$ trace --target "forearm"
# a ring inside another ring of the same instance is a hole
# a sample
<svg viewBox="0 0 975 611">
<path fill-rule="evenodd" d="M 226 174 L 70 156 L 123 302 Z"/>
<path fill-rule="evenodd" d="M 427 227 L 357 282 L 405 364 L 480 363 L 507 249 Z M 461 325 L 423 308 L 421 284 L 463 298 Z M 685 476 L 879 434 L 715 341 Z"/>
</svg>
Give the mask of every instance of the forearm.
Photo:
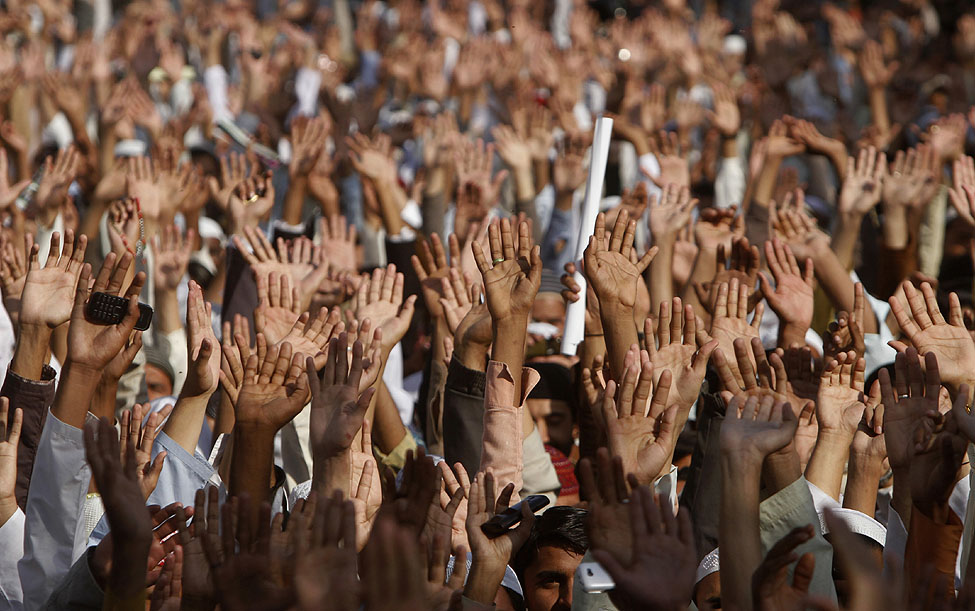
<svg viewBox="0 0 975 611">
<path fill-rule="evenodd" d="M 312 481 L 313 489 L 320 498 L 327 498 L 337 490 L 342 492 L 344 498 L 350 498 L 352 461 L 350 452 L 345 450 L 337 453 L 322 453 L 316 452 L 313 458 L 313 477 Z"/>
<path fill-rule="evenodd" d="M 910 239 L 909 222 L 906 208 L 902 206 L 891 206 L 885 205 L 884 210 L 884 216 L 882 228 L 884 241 L 884 245 L 889 249 L 898 250 L 905 249 L 908 245 Z"/>
<path fill-rule="evenodd" d="M 910 472 L 909 468 L 892 468 L 894 485 L 890 503 L 890 505 L 898 514 L 905 525 L 909 525 L 913 506 L 913 501 L 910 486 Z"/>
<path fill-rule="evenodd" d="M 799 456 L 795 450 L 791 449 L 784 453 L 775 453 L 767 457 L 763 464 L 762 477 L 768 496 L 772 496 L 790 485 L 802 476 Z"/>
<path fill-rule="evenodd" d="M 601 311 L 600 311 L 605 343 L 607 348 L 607 359 L 613 379 L 619 381 L 623 379 L 625 356 L 631 345 L 639 343 L 637 329 L 633 323 L 632 308 L 616 304 L 608 303 L 601 298 L 600 303 Z"/>
<path fill-rule="evenodd" d="M 249 495 L 253 507 L 259 507 L 263 502 L 268 501 L 272 474 L 274 437 L 276 432 L 259 426 L 238 424 L 234 431 L 235 438 L 232 451 L 232 460 L 229 481 L 229 495 L 239 497 L 245 494 Z"/>
<path fill-rule="evenodd" d="M 401 202 L 405 204 L 405 194 L 403 194 L 399 186 L 386 181 L 376 181 L 374 184 L 376 193 L 380 206 L 382 220 L 388 235 L 398 235 L 406 225 L 400 216 L 399 212 L 402 208 Z"/>
<path fill-rule="evenodd" d="M 94 415 L 99 418 L 107 418 L 113 422 L 115 421 L 115 406 L 119 380 L 111 377 L 106 372 L 102 377 L 97 386 L 94 393 L 89 410 Z"/>
<path fill-rule="evenodd" d="M 882 133 L 888 133 L 890 129 L 890 122 L 885 92 L 884 87 L 871 87 L 869 91 L 869 104 L 871 112 L 873 125 Z"/>
<path fill-rule="evenodd" d="M 62 369 L 57 393 L 50 412 L 62 422 L 78 429 L 83 429 L 88 410 L 102 371 L 91 367 L 73 362 L 69 359 Z"/>
<path fill-rule="evenodd" d="M 184 449 L 192 455 L 195 451 L 199 441 L 199 436 L 205 420 L 206 408 L 212 393 L 208 392 L 201 395 L 189 396 L 181 394 L 164 428 L 165 433 Z"/>
<path fill-rule="evenodd" d="M 380 451 L 386 454 L 391 453 L 399 444 L 408 433 L 402 421 L 395 403 L 385 384 L 380 382 L 376 398 L 376 409 L 374 417 L 372 433 L 373 441 Z"/>
<path fill-rule="evenodd" d="M 853 261 L 855 249 L 859 237 L 862 220 L 862 216 L 854 214 L 850 215 L 844 215 L 840 214 L 837 218 L 837 222 L 833 232 L 831 243 L 831 247 L 843 268 L 848 271 L 853 268 Z"/>
<path fill-rule="evenodd" d="M 720 579 L 723 607 L 730 610 L 747 611 L 752 609 L 751 584 L 752 574 L 762 560 L 761 542 L 758 517 L 759 513 L 759 489 L 760 465 L 752 465 L 735 457 L 721 454 L 721 474 L 722 490 L 720 506 L 719 537 L 722 549 L 728 551 L 720 573 Z"/>
<path fill-rule="evenodd" d="M 467 581 L 464 586 L 463 596 L 479 604 L 494 606 L 495 598 L 504 576 L 505 570 L 504 566 L 497 566 L 497 562 L 492 559 L 484 559 L 474 556 Z"/>
<path fill-rule="evenodd" d="M 517 202 L 525 202 L 532 201 L 536 194 L 531 165 L 512 167 L 512 177 L 514 182 L 515 192 L 515 197 Z"/>
<path fill-rule="evenodd" d="M 548 158 L 536 158 L 538 159 L 533 159 L 532 166 L 536 193 L 540 191 L 550 183 L 550 164 Z"/>
<path fill-rule="evenodd" d="M 710 319 L 710 315 L 700 301 L 694 288 L 696 284 L 706 284 L 712 281 L 717 271 L 716 251 L 706 246 L 701 246 L 695 259 L 687 284 L 683 289 L 682 294 L 683 303 L 693 306 L 694 310 L 706 324 Z"/>
<path fill-rule="evenodd" d="M 832 304 L 835 310 L 853 312 L 855 286 L 848 272 L 842 265 L 831 249 L 825 248 L 814 254 L 813 260 L 816 277 L 820 287 Z M 863 332 L 869 334 L 878 332 L 878 322 L 871 309 L 866 308 L 863 326 Z"/>
<path fill-rule="evenodd" d="M 421 210 L 423 221 L 422 231 L 424 235 L 429 236 L 435 233 L 441 236 L 445 236 L 444 225 L 444 219 L 446 212 L 446 199 L 443 190 L 442 183 L 439 191 L 430 192 L 429 186 L 431 178 L 428 176 L 427 188 L 424 192 L 421 206 Z M 434 173 L 441 176 L 440 181 L 443 182 L 443 170 L 437 169 Z"/>
<path fill-rule="evenodd" d="M 850 444 L 852 440 L 849 436 L 837 433 L 821 430 L 806 469 L 806 479 L 834 499 L 839 501 L 843 473 L 848 457 Z"/>
<path fill-rule="evenodd" d="M 14 355 L 10 367 L 13 372 L 24 378 L 32 380 L 40 380 L 42 375 L 43 367 L 48 361 L 50 340 L 53 332 L 45 325 L 26 324 L 22 322 Z"/>
<path fill-rule="evenodd" d="M 884 473 L 882 463 L 868 456 L 861 455 L 855 452 L 851 452 L 848 470 L 847 481 L 842 507 L 856 510 L 870 516 L 874 515 L 878 493 L 879 482 Z"/>
<path fill-rule="evenodd" d="M 659 312 L 660 303 L 672 301 L 674 295 L 673 276 L 673 261 L 675 242 L 675 236 L 669 235 L 654 236 L 654 244 L 659 247 L 658 253 L 651 262 L 648 269 L 649 278 L 650 312 L 654 313 Z"/>
<path fill-rule="evenodd" d="M 780 317 L 778 335 L 778 346 L 785 349 L 794 344 L 798 344 L 803 347 L 806 343 L 806 333 L 810 327 L 810 323 L 797 323 L 789 322 Z"/>
<path fill-rule="evenodd" d="M 284 207 L 282 213 L 282 220 L 291 225 L 299 225 L 302 221 L 302 211 L 308 188 L 308 181 L 307 176 L 303 175 L 292 176 L 285 196 Z"/>
<path fill-rule="evenodd" d="M 155 295 L 154 333 L 159 334 L 166 335 L 182 328 L 182 323 L 180 317 L 178 298 L 175 290 L 168 290 L 160 286 L 156 286 Z"/>
<path fill-rule="evenodd" d="M 506 364 L 512 377 L 514 389 L 521 389 L 521 371 L 524 363 L 525 347 L 528 321 L 525 315 L 513 314 L 500 321 L 493 321 L 494 337 L 491 360 Z"/>
<path fill-rule="evenodd" d="M 140 537 L 125 536 L 121 533 L 112 538 L 112 565 L 109 573 L 103 609 L 114 611 L 141 611 L 145 610 L 146 591 L 145 587 L 146 567 L 152 537 Z"/>
<path fill-rule="evenodd" d="M 777 157 L 767 157 L 764 163 L 755 184 L 751 199 L 756 205 L 763 207 L 768 207 L 770 201 L 771 201 L 778 175 L 778 172 L 781 165 L 782 159 Z"/>
</svg>

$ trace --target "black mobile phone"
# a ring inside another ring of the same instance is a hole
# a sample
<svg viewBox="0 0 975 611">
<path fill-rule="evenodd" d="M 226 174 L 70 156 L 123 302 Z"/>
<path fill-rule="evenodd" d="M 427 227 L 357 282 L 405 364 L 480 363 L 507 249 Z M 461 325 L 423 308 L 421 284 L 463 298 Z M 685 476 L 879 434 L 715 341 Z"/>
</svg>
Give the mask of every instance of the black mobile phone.
<svg viewBox="0 0 975 611">
<path fill-rule="evenodd" d="M 498 514 L 481 526 L 482 531 L 490 538 L 497 538 L 519 523 L 522 519 L 521 510 L 523 504 L 527 503 L 532 512 L 535 513 L 549 504 L 549 497 L 542 495 L 530 495 L 517 504 Z"/>
<path fill-rule="evenodd" d="M 100 324 L 111 325 L 120 323 L 125 316 L 128 306 L 128 299 L 102 292 L 95 292 L 90 297 L 86 309 L 86 317 L 92 321 Z M 149 328 L 153 315 L 153 309 L 148 305 L 140 302 L 138 306 L 141 313 L 134 329 L 143 331 Z"/>
</svg>

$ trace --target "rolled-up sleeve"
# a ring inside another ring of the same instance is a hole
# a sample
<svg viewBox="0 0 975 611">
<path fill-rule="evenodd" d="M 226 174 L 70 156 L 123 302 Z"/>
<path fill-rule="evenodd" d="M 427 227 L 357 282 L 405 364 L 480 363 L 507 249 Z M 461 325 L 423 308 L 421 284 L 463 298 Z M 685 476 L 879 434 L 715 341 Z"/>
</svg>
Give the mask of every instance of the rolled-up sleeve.
<svg viewBox="0 0 975 611">
<path fill-rule="evenodd" d="M 56 388 L 55 383 L 56 371 L 46 364 L 42 371 L 41 380 L 33 380 L 22 377 L 8 368 L 0 395 L 9 399 L 8 422 L 12 421 L 14 410 L 20 408 L 23 413 L 23 421 L 17 456 L 17 479 L 15 492 L 18 504 L 22 510 L 26 508 L 28 493 L 35 460 L 47 413 L 54 399 Z"/>
<path fill-rule="evenodd" d="M 530 368 L 522 368 L 521 389 L 515 389 L 513 378 L 506 364 L 491 360 L 488 365 L 485 380 L 485 404 L 480 471 L 492 473 L 500 486 L 514 483 L 513 503 L 518 501 L 523 484 L 523 446 L 522 411 L 526 398 L 540 378 L 538 372 Z"/>
<path fill-rule="evenodd" d="M 62 579 L 86 547 L 86 535 L 80 518 L 92 475 L 85 456 L 82 430 L 62 422 L 49 411 L 46 419 L 37 452 L 25 514 L 25 530 L 24 555 L 18 565 L 24 596 L 24 608 L 30 610 L 41 608 L 49 594 Z"/>
</svg>

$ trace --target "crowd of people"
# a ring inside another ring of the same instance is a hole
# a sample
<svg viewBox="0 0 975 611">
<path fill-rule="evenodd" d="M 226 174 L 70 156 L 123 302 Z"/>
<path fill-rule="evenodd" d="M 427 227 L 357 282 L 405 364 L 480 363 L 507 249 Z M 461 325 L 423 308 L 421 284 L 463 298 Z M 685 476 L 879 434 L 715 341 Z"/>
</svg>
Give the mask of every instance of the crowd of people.
<svg viewBox="0 0 975 611">
<path fill-rule="evenodd" d="M 796 1 L 366 0 L 200 1 L 4 0 L 0 17 L 0 364 L 7 368 L 0 391 L 0 609 L 509 611 L 734 609 L 738 611 L 975 609 L 975 505 L 970 462 L 975 450 L 975 169 L 975 28 L 975 8 L 940 0 Z M 596 160 L 593 128 L 599 116 L 614 121 L 605 173 Z M 568 310 L 585 312 L 580 344 L 563 340 Z M 602 176 L 603 192 L 586 194 L 590 175 Z M 594 225 L 582 219 L 590 201 L 600 207 Z"/>
</svg>

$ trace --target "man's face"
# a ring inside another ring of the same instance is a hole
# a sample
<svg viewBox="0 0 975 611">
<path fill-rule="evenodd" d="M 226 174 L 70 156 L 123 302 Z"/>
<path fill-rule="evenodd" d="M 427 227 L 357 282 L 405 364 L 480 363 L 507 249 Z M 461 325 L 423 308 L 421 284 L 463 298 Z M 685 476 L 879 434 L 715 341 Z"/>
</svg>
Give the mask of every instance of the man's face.
<svg viewBox="0 0 975 611">
<path fill-rule="evenodd" d="M 706 610 L 711 611 L 721 609 L 720 572 L 716 571 L 704 577 L 696 586 L 694 596 L 694 601 L 698 608 L 702 611 Z"/>
<path fill-rule="evenodd" d="M 561 296 L 555 293 L 543 293 L 538 295 L 532 309 L 532 320 L 539 322 L 549 323 L 558 328 L 560 336 L 564 328 L 565 306 Z"/>
<path fill-rule="evenodd" d="M 583 556 L 553 546 L 544 546 L 539 549 L 536 560 L 525 569 L 523 582 L 527 611 L 570 611 L 572 604 L 572 594 L 574 574 Z"/>
<path fill-rule="evenodd" d="M 154 400 L 158 398 L 172 395 L 173 391 L 173 386 L 171 381 L 167 374 L 161 369 L 151 364 L 145 364 L 145 374 L 147 389 L 147 396 L 150 401 Z"/>
<path fill-rule="evenodd" d="M 551 445 L 568 455 L 573 443 L 573 421 L 569 404 L 562 400 L 544 399 L 528 399 L 526 404 L 538 428 L 542 441 Z"/>
</svg>

